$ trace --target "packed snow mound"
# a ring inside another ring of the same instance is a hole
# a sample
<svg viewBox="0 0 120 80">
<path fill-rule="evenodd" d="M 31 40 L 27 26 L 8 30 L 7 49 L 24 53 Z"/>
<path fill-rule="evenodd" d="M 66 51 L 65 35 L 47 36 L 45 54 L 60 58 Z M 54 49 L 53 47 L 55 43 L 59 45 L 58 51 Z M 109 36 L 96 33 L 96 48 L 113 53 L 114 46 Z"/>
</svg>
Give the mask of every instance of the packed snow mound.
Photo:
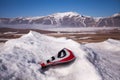
<svg viewBox="0 0 120 80">
<path fill-rule="evenodd" d="M 87 59 L 85 56 L 87 55 L 83 49 L 81 48 L 82 46 L 76 42 L 72 40 L 64 38 L 56 38 L 43 35 L 36 32 L 30 31 L 31 32 L 26 35 L 22 36 L 21 38 L 17 39 L 10 40 L 6 42 L 1 53 L 0 54 L 0 79 L 3 80 L 74 80 L 88 80 L 89 77 L 89 80 L 101 80 L 99 74 L 94 67 Z M 52 56 L 57 54 L 62 48 L 67 48 L 73 51 L 75 56 L 76 56 L 76 60 L 72 63 L 68 65 L 54 66 L 50 68 L 44 72 L 41 71 L 41 67 L 38 63 L 44 60 L 46 60 L 50 58 Z"/>
<path fill-rule="evenodd" d="M 89 80 L 119 80 L 120 78 L 119 76 L 120 72 L 120 61 L 120 41 L 111 39 L 109 39 L 106 41 L 98 43 L 88 43 L 84 45 L 82 45 L 70 39 L 62 38 L 56 38 L 37 33 L 37 32 L 30 31 L 29 33 L 25 35 L 20 38 L 7 41 L 3 47 L 2 46 L 2 50 L 0 53 L 0 80 Z M 62 48 L 67 48 L 71 50 L 74 54 L 76 56 L 76 60 L 72 63 L 67 65 L 63 65 L 53 66 L 48 69 L 44 71 L 42 70 L 40 65 L 39 62 L 44 61 L 57 54 Z"/>
<path fill-rule="evenodd" d="M 89 56 L 87 57 L 90 62 L 96 67 L 96 70 L 97 68 L 103 80 L 120 80 L 120 42 L 119 40 L 109 39 L 108 40 L 103 42 L 97 43 L 90 43 L 86 44 L 84 49 L 88 54 Z"/>
</svg>

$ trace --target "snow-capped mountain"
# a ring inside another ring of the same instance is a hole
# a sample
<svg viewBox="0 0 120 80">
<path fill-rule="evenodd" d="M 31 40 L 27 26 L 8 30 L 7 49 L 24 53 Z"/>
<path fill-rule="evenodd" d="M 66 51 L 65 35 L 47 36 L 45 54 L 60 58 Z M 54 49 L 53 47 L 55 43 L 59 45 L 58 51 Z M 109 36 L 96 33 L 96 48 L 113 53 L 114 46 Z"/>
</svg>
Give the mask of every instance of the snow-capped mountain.
<svg viewBox="0 0 120 80">
<path fill-rule="evenodd" d="M 0 24 L 38 24 L 47 25 L 60 26 L 75 27 L 101 27 L 105 26 L 114 27 L 120 27 L 120 15 L 119 13 L 112 15 L 114 16 L 108 17 L 104 17 L 106 18 L 100 17 L 97 18 L 88 16 L 81 15 L 75 12 L 66 12 L 64 13 L 57 13 L 50 15 L 46 16 L 34 17 L 26 17 L 10 18 L 0 18 Z"/>
<path fill-rule="evenodd" d="M 120 61 L 119 63 L 120 59 L 119 57 L 120 55 L 120 41 L 118 40 L 109 39 L 109 40 L 103 42 L 97 43 L 88 43 L 84 45 L 78 43 L 70 39 L 62 38 L 56 38 L 48 36 L 43 35 L 36 32 L 31 31 L 31 32 L 25 35 L 24 35 L 20 38 L 7 41 L 3 47 L 1 47 L 0 52 L 0 80 L 88 80 L 89 77 L 89 80 L 119 80 L 120 78 L 119 73 L 120 75 Z M 46 60 L 52 56 L 57 54 L 59 51 L 60 50 L 64 48 L 68 48 L 73 51 L 75 56 L 76 56 L 76 60 L 71 64 L 67 65 L 64 65 L 54 66 L 44 71 L 42 71 L 39 62 L 42 61 Z"/>
</svg>

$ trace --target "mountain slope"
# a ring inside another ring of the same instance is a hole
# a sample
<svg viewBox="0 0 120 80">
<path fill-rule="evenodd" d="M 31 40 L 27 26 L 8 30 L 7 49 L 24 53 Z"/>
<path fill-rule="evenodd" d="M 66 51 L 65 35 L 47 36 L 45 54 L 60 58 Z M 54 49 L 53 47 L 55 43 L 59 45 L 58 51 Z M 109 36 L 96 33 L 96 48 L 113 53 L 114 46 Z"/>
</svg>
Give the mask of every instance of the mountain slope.
<svg viewBox="0 0 120 80">
<path fill-rule="evenodd" d="M 0 24 L 38 24 L 47 25 L 60 26 L 75 27 L 102 27 L 106 26 L 111 27 L 120 27 L 120 15 L 119 13 L 117 14 L 112 15 L 114 16 L 103 18 L 96 18 L 88 16 L 84 16 L 79 14 L 75 12 L 66 12 L 64 13 L 56 13 L 51 15 L 38 17 L 28 17 L 12 18 L 0 18 Z"/>
</svg>

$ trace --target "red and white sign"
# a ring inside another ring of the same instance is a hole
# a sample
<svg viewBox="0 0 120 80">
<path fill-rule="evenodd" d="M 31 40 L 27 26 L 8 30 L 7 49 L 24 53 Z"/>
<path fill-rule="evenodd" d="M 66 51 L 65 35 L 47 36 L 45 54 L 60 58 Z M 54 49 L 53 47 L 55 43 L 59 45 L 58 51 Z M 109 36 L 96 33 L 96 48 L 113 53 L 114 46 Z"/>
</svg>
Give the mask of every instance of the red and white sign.
<svg viewBox="0 0 120 80">
<path fill-rule="evenodd" d="M 52 57 L 44 62 L 41 62 L 40 64 L 42 67 L 43 68 L 50 66 L 59 64 L 68 63 L 74 60 L 75 60 L 76 57 L 74 55 L 72 51 L 66 48 L 63 49 L 59 52 L 58 53 L 56 56 L 52 56 Z"/>
</svg>

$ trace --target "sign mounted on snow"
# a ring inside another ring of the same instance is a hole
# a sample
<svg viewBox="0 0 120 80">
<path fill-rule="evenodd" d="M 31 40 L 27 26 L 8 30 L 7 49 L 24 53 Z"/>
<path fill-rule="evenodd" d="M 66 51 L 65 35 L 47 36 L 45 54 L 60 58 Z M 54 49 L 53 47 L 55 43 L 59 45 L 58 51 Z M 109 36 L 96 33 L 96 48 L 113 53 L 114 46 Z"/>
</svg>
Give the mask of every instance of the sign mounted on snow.
<svg viewBox="0 0 120 80">
<path fill-rule="evenodd" d="M 44 68 L 50 66 L 56 65 L 59 64 L 68 63 L 74 61 L 76 57 L 74 55 L 72 51 L 66 48 L 62 49 L 61 52 L 60 50 L 56 56 L 53 56 L 49 59 L 44 62 L 41 62 L 40 64 L 42 68 Z"/>
</svg>

